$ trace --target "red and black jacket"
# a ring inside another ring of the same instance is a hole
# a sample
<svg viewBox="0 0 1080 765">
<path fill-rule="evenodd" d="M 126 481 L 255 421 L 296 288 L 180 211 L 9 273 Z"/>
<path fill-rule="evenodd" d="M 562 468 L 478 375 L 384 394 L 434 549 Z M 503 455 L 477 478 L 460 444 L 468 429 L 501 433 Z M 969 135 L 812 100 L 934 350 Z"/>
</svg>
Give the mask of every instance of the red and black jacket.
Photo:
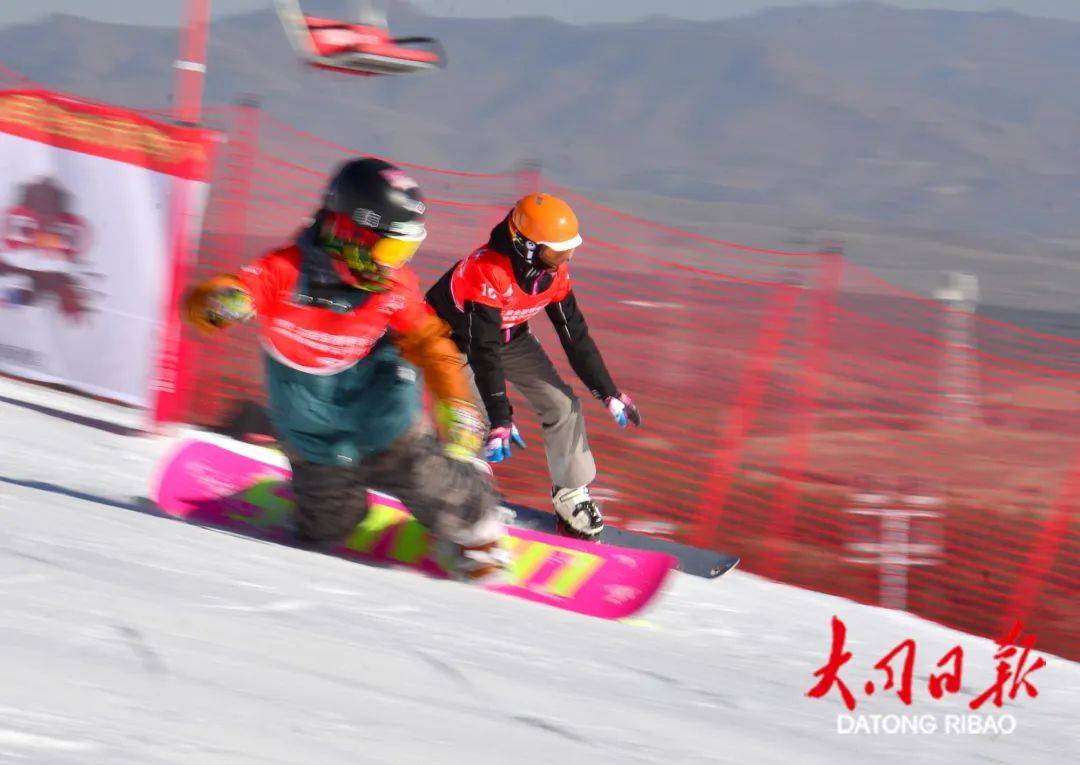
<svg viewBox="0 0 1080 765">
<path fill-rule="evenodd" d="M 489 242 L 447 271 L 426 294 L 427 301 L 440 317 L 450 325 L 453 339 L 468 359 L 492 427 L 509 426 L 512 416 L 501 359 L 502 346 L 529 332 L 528 320 L 544 309 L 556 330 L 573 369 L 595 397 L 602 399 L 617 395 L 618 391 L 590 334 L 584 316 L 576 303 L 567 266 L 562 264 L 555 272 L 535 268 L 513 252 L 507 219 L 492 230 Z"/>
</svg>

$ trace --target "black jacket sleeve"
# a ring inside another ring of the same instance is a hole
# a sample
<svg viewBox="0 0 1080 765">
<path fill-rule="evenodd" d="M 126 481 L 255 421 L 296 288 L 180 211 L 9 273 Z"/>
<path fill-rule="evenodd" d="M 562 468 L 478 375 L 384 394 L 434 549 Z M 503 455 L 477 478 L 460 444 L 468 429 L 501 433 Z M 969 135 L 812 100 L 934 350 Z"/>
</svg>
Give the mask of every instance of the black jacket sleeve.
<svg viewBox="0 0 1080 765">
<path fill-rule="evenodd" d="M 502 365 L 501 354 L 503 342 L 501 335 L 501 311 L 496 308 L 466 300 L 464 307 L 464 333 L 465 351 L 492 428 L 510 425 L 512 412 L 507 395 L 505 377 Z"/>
<path fill-rule="evenodd" d="M 607 369 L 599 350 L 591 337 L 583 314 L 577 305 L 572 289 L 561 302 L 550 304 L 546 309 L 548 315 L 555 327 L 565 352 L 574 371 L 595 397 L 602 400 L 608 397 L 617 395 L 618 391 Z"/>
</svg>

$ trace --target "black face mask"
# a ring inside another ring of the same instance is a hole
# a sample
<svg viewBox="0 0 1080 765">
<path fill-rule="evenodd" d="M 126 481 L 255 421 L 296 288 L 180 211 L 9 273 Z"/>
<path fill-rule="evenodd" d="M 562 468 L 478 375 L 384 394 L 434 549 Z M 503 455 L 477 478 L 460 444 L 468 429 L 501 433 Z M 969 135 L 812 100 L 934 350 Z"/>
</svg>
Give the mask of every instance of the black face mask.
<svg viewBox="0 0 1080 765">
<path fill-rule="evenodd" d="M 554 281 L 556 270 L 546 268 L 536 256 L 528 251 L 524 254 L 514 241 L 510 231 L 509 215 L 493 229 L 490 236 L 488 246 L 496 251 L 509 257 L 516 281 L 522 290 L 530 294 L 537 294 L 549 288 Z"/>
<path fill-rule="evenodd" d="M 537 294 L 546 290 L 552 285 L 555 277 L 555 271 L 537 267 L 520 256 L 512 256 L 511 261 L 516 281 L 522 289 L 530 294 Z"/>
<path fill-rule="evenodd" d="M 317 306 L 338 312 L 346 312 L 364 303 L 371 297 L 372 293 L 357 289 L 353 286 L 343 282 L 333 264 L 333 256 L 319 244 L 319 222 L 317 221 L 299 235 L 297 242 L 301 252 L 300 278 L 294 289 L 293 299 L 299 303 Z"/>
</svg>

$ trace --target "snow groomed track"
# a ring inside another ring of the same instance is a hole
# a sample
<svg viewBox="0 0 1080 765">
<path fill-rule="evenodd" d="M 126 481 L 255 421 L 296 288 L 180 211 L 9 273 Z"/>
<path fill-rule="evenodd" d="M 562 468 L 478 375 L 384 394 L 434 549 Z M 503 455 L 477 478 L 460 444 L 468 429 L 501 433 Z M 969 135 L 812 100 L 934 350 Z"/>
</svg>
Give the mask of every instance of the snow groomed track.
<svg viewBox="0 0 1080 765">
<path fill-rule="evenodd" d="M 993 678 L 994 644 L 911 617 L 781 585 L 736 570 L 715 581 L 679 575 L 657 606 L 636 622 L 608 623 L 402 572 L 373 568 L 184 524 L 151 514 L 144 500 L 155 461 L 172 442 L 139 434 L 140 413 L 0 378 L 0 762 L 101 763 L 603 763 L 1070 762 L 1080 753 L 1080 666 L 1055 657 L 1030 678 L 1040 695 L 980 709 L 1013 730 L 1008 733 L 947 731 L 947 717 L 967 720 L 968 704 Z M 890 691 L 865 697 L 863 682 L 881 676 L 871 665 L 906 637 L 917 641 L 914 703 L 907 707 Z M 849 714 L 835 690 L 822 700 L 805 696 L 828 655 L 832 615 L 845 621 L 852 658 L 841 673 L 857 695 L 858 709 Z M 956 643 L 965 649 L 962 692 L 935 702 L 925 688 L 935 661 Z"/>
</svg>

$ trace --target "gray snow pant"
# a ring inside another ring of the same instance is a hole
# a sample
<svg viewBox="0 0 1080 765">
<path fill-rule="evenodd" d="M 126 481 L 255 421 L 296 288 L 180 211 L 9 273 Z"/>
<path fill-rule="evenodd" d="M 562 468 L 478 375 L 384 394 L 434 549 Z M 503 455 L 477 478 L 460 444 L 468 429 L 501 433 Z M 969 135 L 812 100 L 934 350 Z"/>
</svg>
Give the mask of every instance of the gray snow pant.
<svg viewBox="0 0 1080 765">
<path fill-rule="evenodd" d="M 596 466 L 588 444 L 582 407 L 572 388 L 560 376 L 538 339 L 528 331 L 502 346 L 501 359 L 505 377 L 524 397 L 540 420 L 549 473 L 552 483 L 561 488 L 575 488 L 590 484 L 596 477 Z M 469 375 L 477 401 L 481 400 L 470 370 Z"/>
<path fill-rule="evenodd" d="M 437 536 L 465 546 L 479 545 L 495 540 L 500 534 L 498 500 L 489 476 L 472 464 L 447 457 L 438 439 L 420 426 L 415 426 L 384 449 L 369 455 L 356 465 L 322 464 L 308 461 L 290 449 L 288 455 L 292 468 L 292 485 L 297 507 L 294 528 L 297 544 L 316 549 L 329 549 L 346 538 L 367 513 L 367 489 L 382 491 L 400 499 L 414 516 Z"/>
</svg>

